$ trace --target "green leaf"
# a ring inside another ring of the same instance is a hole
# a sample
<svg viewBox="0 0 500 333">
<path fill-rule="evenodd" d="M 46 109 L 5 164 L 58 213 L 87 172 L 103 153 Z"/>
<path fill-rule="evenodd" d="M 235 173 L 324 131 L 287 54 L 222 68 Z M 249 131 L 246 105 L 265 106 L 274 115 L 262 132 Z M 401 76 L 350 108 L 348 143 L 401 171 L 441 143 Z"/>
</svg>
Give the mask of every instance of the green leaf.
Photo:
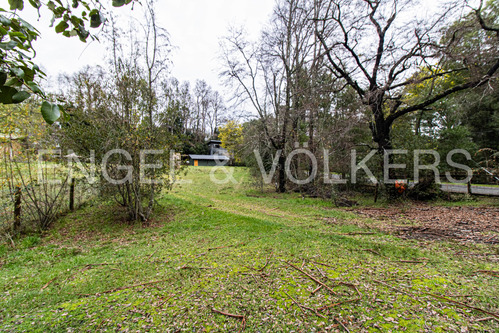
<svg viewBox="0 0 500 333">
<path fill-rule="evenodd" d="M 21 80 L 16 77 L 12 77 L 3 85 L 11 87 L 20 86 L 22 85 L 22 80 Z"/>
<path fill-rule="evenodd" d="M 25 91 L 20 91 L 18 92 L 12 96 L 12 102 L 14 103 L 18 103 L 22 102 L 31 96 L 31 95 L 29 92 Z"/>
<path fill-rule="evenodd" d="M 60 110 L 58 105 L 49 103 L 50 102 L 45 101 L 42 103 L 41 110 L 42 116 L 47 123 L 51 125 L 59 119 L 60 115 Z"/>
<path fill-rule="evenodd" d="M 4 26 L 10 26 L 12 23 L 12 21 L 4 16 L 2 15 L 0 15 L 0 23 Z"/>
<path fill-rule="evenodd" d="M 102 19 L 100 14 L 99 11 L 95 10 L 95 9 L 90 12 L 90 27 L 95 28 L 99 27 L 102 23 Z"/>
<path fill-rule="evenodd" d="M 28 87 L 35 93 L 38 94 L 43 95 L 43 92 L 37 84 L 33 82 L 27 82 Z"/>
<path fill-rule="evenodd" d="M 19 78 L 24 78 L 25 72 L 20 68 L 16 67 L 12 67 L 11 69 L 11 73 L 15 76 Z"/>
<path fill-rule="evenodd" d="M 23 79 L 25 82 L 32 81 L 34 80 L 35 74 L 34 70 L 31 69 L 25 66 L 22 67 L 22 68 L 24 72 L 24 76 Z"/>
<path fill-rule="evenodd" d="M 52 11 L 54 11 L 56 8 L 56 6 L 54 2 L 52 1 L 50 1 L 47 3 L 47 7 Z"/>
<path fill-rule="evenodd" d="M 88 37 L 89 37 L 90 33 L 83 27 L 85 26 L 79 26 L 76 30 L 77 34 L 82 42 L 86 42 Z"/>
<path fill-rule="evenodd" d="M 12 98 L 18 91 L 14 88 L 6 86 L 1 86 L 0 89 L 0 104 L 12 104 L 13 102 Z"/>
<path fill-rule="evenodd" d="M 12 31 L 14 32 L 9 32 L 9 36 L 10 36 L 12 40 L 14 38 L 12 37 L 17 37 L 24 40 L 27 39 L 26 35 L 21 32 Z"/>
<path fill-rule="evenodd" d="M 34 8 L 39 9 L 41 7 L 41 3 L 40 0 L 29 0 L 30 3 Z"/>
<path fill-rule="evenodd" d="M 15 9 L 23 10 L 24 6 L 23 0 L 9 0 L 10 8 L 12 10 L 17 10 Z"/>
<path fill-rule="evenodd" d="M 14 49 L 18 44 L 16 41 L 8 41 L 10 42 L 6 42 L 0 43 L 0 49 L 6 50 L 6 51 Z"/>
<path fill-rule="evenodd" d="M 58 33 L 60 33 L 66 30 L 69 26 L 69 25 L 66 21 L 62 21 L 60 22 L 56 25 L 55 30 Z"/>
<path fill-rule="evenodd" d="M 126 4 L 128 4 L 132 1 L 130 0 L 113 0 L 112 2 L 112 6 L 116 7 L 120 7 Z"/>
</svg>

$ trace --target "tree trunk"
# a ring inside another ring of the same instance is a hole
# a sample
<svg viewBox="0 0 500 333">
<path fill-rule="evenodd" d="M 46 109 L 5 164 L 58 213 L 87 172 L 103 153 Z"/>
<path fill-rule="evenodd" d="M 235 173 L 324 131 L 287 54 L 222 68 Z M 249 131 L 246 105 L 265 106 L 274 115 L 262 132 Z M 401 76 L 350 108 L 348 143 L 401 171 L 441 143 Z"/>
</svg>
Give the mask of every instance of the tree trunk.
<svg viewBox="0 0 500 333">
<path fill-rule="evenodd" d="M 279 156 L 278 165 L 278 187 L 277 191 L 280 193 L 284 193 L 286 190 L 286 175 L 285 166 L 286 158 L 283 154 Z"/>
</svg>

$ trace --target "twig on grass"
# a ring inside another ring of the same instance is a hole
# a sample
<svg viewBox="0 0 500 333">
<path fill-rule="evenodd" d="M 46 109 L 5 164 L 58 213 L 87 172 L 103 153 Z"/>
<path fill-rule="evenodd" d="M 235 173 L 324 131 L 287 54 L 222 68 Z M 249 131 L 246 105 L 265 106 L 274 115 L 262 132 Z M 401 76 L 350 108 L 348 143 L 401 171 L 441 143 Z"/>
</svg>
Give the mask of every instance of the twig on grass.
<svg viewBox="0 0 500 333">
<path fill-rule="evenodd" d="M 174 294 L 171 295 L 161 302 L 161 303 L 156 306 L 159 307 L 160 307 L 174 296 Z"/>
<path fill-rule="evenodd" d="M 327 267 L 333 268 L 335 269 L 337 268 L 328 264 L 323 263 L 315 261 L 310 261 L 319 265 L 321 265 Z"/>
<path fill-rule="evenodd" d="M 360 300 L 362 296 L 362 295 L 358 289 L 354 284 L 349 283 L 340 281 L 341 282 L 337 281 L 337 286 L 342 285 L 344 285 L 356 291 L 358 297 L 351 299 L 335 303 L 325 306 L 316 309 L 316 311 L 320 311 L 337 306 L 343 304 L 347 303 L 356 302 Z"/>
<path fill-rule="evenodd" d="M 54 278 L 53 278 L 44 285 L 41 289 L 41 291 L 42 291 L 48 287 L 57 277 L 56 275 Z"/>
<path fill-rule="evenodd" d="M 481 318 L 474 321 L 479 322 L 491 320 L 496 320 L 496 318 L 492 317 L 484 317 L 486 318 Z"/>
<path fill-rule="evenodd" d="M 333 294 L 335 295 L 338 294 L 329 287 L 322 282 L 317 279 L 311 275 L 307 273 L 301 269 L 286 261 L 284 262 L 296 270 L 297 270 L 308 277 L 310 279 L 318 284 L 323 286 L 324 287 Z"/>
<path fill-rule="evenodd" d="M 383 285 L 391 289 L 399 292 L 408 296 L 414 300 L 420 303 L 424 304 L 425 303 L 420 300 L 417 300 L 419 299 L 413 297 L 413 295 L 402 290 L 392 286 L 384 282 L 377 280 L 372 280 L 375 282 Z"/>
<path fill-rule="evenodd" d="M 264 266 L 259 269 L 256 270 L 260 272 L 261 272 L 268 266 L 269 262 L 269 258 L 266 258 L 266 262 Z"/>
<path fill-rule="evenodd" d="M 445 300 L 452 303 L 468 308 L 479 311 L 492 316 L 494 317 L 497 322 L 499 317 L 498 314 L 493 313 L 480 308 L 468 305 L 464 303 L 460 302 L 441 296 L 429 293 L 425 293 L 424 291 L 424 294 L 426 294 L 436 298 Z"/>
<path fill-rule="evenodd" d="M 323 271 L 322 271 L 313 263 L 314 266 L 319 273 L 325 278 L 327 277 L 324 273 Z"/>
<path fill-rule="evenodd" d="M 499 277 L 498 272 L 499 271 L 483 270 L 478 270 L 473 273 L 481 273 L 489 275 L 496 277 Z"/>
<path fill-rule="evenodd" d="M 305 316 L 306 314 L 306 313 L 300 304 L 291 296 L 285 291 L 284 292 L 293 302 L 302 312 Z"/>
<path fill-rule="evenodd" d="M 370 252 L 374 254 L 378 255 L 382 257 L 385 257 L 382 255 L 378 252 L 374 250 L 370 249 L 363 249 L 362 251 Z"/>
<path fill-rule="evenodd" d="M 345 331 L 349 333 L 351 332 L 349 330 L 339 319 L 335 318 L 334 319 L 335 321 L 340 324 Z"/>
<path fill-rule="evenodd" d="M 314 290 L 313 289 L 312 294 L 314 294 L 320 290 L 320 289 L 324 287 L 321 285 L 319 286 Z"/>
<path fill-rule="evenodd" d="M 341 233 L 337 235 L 373 235 L 376 233 L 374 232 L 350 232 L 348 233 Z"/>
<path fill-rule="evenodd" d="M 269 262 L 269 258 L 266 258 L 266 263 L 262 266 L 264 267 L 259 268 L 249 267 L 251 266 L 241 265 L 244 267 L 250 270 L 253 270 L 261 273 L 261 276 L 264 275 L 263 270 L 268 266 Z M 267 275 L 265 276 L 270 276 L 268 275 Z"/>
<path fill-rule="evenodd" d="M 243 332 L 245 330 L 246 324 L 246 316 L 244 315 L 233 314 L 221 311 L 214 308 L 212 308 L 212 311 L 216 313 L 224 315 L 230 317 L 240 319 L 242 320 L 241 326 L 239 332 Z"/>
<path fill-rule="evenodd" d="M 316 315 L 322 318 L 326 319 L 327 318 L 323 315 L 319 313 L 315 310 L 309 307 L 302 305 L 291 296 L 285 291 L 284 292 L 295 304 L 295 305 L 299 307 L 304 314 L 305 316 L 306 314 L 304 310 L 305 309 L 306 309 L 312 312 Z"/>
<path fill-rule="evenodd" d="M 157 249 L 151 253 L 147 258 L 146 261 L 149 261 L 154 254 L 159 250 Z"/>
</svg>

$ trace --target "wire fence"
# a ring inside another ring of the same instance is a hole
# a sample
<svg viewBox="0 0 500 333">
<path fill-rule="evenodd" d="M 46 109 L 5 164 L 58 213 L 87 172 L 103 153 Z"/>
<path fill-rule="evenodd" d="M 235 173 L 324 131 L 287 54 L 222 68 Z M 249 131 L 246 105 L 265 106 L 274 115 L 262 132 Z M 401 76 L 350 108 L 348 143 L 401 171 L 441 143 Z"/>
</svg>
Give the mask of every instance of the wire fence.
<svg viewBox="0 0 500 333">
<path fill-rule="evenodd" d="M 0 181 L 0 235 L 5 236 L 12 236 L 20 232 L 27 230 L 39 230 L 48 228 L 59 216 L 72 210 L 78 209 L 82 205 L 95 197 L 98 193 L 98 189 L 96 185 L 89 184 L 84 178 L 69 177 L 67 173 L 66 177 L 57 182 L 47 182 L 34 179 L 31 174 L 22 178 L 5 180 L 6 178 L 4 173 L 3 181 Z"/>
</svg>

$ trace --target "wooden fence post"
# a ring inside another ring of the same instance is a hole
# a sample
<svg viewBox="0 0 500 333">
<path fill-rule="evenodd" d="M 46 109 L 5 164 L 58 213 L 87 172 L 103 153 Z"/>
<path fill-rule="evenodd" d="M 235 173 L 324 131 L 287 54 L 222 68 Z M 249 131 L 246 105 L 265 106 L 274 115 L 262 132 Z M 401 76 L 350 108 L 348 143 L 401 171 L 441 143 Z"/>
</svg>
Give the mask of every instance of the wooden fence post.
<svg viewBox="0 0 500 333">
<path fill-rule="evenodd" d="M 20 230 L 21 224 L 21 204 L 22 194 L 21 187 L 17 185 L 15 192 L 14 214 L 14 221 L 13 228 L 14 232 L 18 232 Z"/>
<path fill-rule="evenodd" d="M 69 207 L 70 211 L 73 211 L 74 209 L 74 202 L 75 190 L 75 179 L 73 178 L 71 178 L 70 184 L 69 201 Z"/>
<path fill-rule="evenodd" d="M 468 195 L 472 195 L 471 180 L 469 180 L 467 184 L 467 191 Z"/>
</svg>

